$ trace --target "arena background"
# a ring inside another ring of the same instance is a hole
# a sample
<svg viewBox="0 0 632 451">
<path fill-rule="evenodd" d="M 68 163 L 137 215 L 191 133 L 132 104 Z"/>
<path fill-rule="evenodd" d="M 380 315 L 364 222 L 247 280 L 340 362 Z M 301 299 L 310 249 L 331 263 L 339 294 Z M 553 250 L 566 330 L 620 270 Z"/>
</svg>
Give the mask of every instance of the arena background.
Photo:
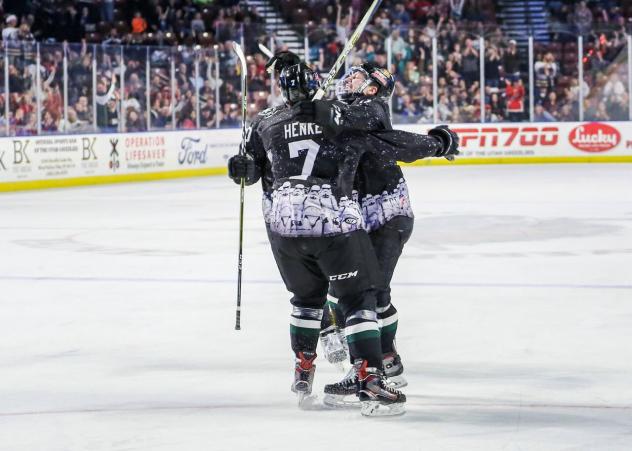
<svg viewBox="0 0 632 451">
<path fill-rule="evenodd" d="M 259 42 L 274 50 L 293 50 L 324 74 L 328 71 L 369 1 L 288 0 L 272 1 L 116 1 L 6 1 L 2 9 L 3 37 L 0 61 L 0 191 L 223 173 L 226 160 L 238 148 L 240 119 L 240 70 L 230 42 L 240 42 L 246 50 L 248 62 L 248 114 L 250 119 L 260 110 L 283 102 L 275 82 L 264 70 L 266 58 L 257 47 Z M 463 154 L 452 164 L 578 162 L 632 162 L 630 29 L 631 3 L 623 2 L 445 0 L 435 2 L 385 0 L 347 61 L 346 67 L 367 60 L 389 68 L 398 80 L 390 106 L 395 126 L 423 133 L 432 124 L 449 123 L 461 134 Z M 447 164 L 442 160 L 426 160 L 416 164 Z"/>
</svg>

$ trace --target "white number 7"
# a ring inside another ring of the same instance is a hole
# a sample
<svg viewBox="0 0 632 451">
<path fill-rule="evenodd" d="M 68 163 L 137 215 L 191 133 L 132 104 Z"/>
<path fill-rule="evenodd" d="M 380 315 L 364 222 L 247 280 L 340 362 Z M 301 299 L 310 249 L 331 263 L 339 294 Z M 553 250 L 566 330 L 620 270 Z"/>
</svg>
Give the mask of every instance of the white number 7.
<svg viewBox="0 0 632 451">
<path fill-rule="evenodd" d="M 307 154 L 303 166 L 301 176 L 292 176 L 291 179 L 306 179 L 311 175 L 317 154 L 321 145 L 310 139 L 288 143 L 290 158 L 294 158 L 299 157 L 299 152 L 302 150 L 307 150 Z"/>
</svg>

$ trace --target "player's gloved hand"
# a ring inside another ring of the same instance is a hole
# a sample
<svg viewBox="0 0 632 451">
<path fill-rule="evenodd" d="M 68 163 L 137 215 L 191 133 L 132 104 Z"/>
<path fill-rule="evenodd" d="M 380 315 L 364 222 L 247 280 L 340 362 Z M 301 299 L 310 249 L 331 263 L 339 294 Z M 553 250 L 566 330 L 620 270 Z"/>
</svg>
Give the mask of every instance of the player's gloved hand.
<svg viewBox="0 0 632 451">
<path fill-rule="evenodd" d="M 446 125 L 441 125 L 428 131 L 428 135 L 435 137 L 441 142 L 441 149 L 434 155 L 437 157 L 447 157 L 459 154 L 458 145 L 459 147 L 459 139 L 457 134 Z"/>
<path fill-rule="evenodd" d="M 301 101 L 292 106 L 291 110 L 293 119 L 302 122 L 314 122 L 316 117 L 316 102 L 312 101 L 304 100 L 306 101 Z"/>
<path fill-rule="evenodd" d="M 243 177 L 246 183 L 251 182 L 255 177 L 255 172 L 256 168 L 254 159 L 249 154 L 241 155 L 237 154 L 228 159 L 228 175 L 235 183 L 240 184 Z"/>
</svg>

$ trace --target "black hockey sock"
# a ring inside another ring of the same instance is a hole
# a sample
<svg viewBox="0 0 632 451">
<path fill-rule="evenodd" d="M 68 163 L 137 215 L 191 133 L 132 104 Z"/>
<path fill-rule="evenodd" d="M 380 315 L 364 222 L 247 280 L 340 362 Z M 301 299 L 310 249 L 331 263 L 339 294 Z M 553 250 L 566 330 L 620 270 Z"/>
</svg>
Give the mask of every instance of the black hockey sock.
<svg viewBox="0 0 632 451">
<path fill-rule="evenodd" d="M 297 356 L 299 352 L 308 352 L 312 353 L 316 351 L 323 313 L 323 309 L 318 309 L 294 306 L 290 319 L 290 333 L 292 349 Z"/>
<path fill-rule="evenodd" d="M 395 352 L 394 346 L 398 323 L 398 316 L 397 311 L 393 305 L 389 304 L 387 307 L 381 308 L 378 307 L 378 317 L 380 326 L 381 342 L 382 351 L 384 354 L 388 353 Z"/>
<path fill-rule="evenodd" d="M 360 358 L 367 361 L 369 367 L 382 368 L 382 355 L 379 330 L 376 313 L 369 310 L 360 310 L 347 317 L 345 331 L 349 348 L 349 354 L 355 358 Z"/>
</svg>

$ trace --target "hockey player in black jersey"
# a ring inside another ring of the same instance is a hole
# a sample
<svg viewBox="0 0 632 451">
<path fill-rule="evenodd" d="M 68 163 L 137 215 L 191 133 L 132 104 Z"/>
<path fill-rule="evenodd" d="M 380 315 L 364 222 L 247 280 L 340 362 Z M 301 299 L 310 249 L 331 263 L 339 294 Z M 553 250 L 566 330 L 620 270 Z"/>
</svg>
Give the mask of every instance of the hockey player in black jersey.
<svg viewBox="0 0 632 451">
<path fill-rule="evenodd" d="M 392 385 L 399 388 L 408 384 L 403 376 L 403 365 L 395 347 L 395 339 L 397 328 L 397 311 L 391 302 L 390 281 L 401 253 L 412 232 L 414 219 L 407 188 L 401 169 L 388 150 L 394 145 L 403 145 L 403 141 L 412 139 L 411 134 L 392 130 L 387 103 L 390 99 L 394 85 L 394 79 L 388 71 L 370 64 L 352 67 L 336 86 L 337 98 L 342 102 L 322 101 L 299 105 L 301 118 L 315 121 L 331 134 L 339 136 L 348 146 L 375 146 L 379 152 L 368 152 L 363 155 L 354 184 L 354 193 L 361 205 L 366 228 L 377 256 L 384 279 L 384 285 L 377 289 L 377 310 L 380 327 L 384 370 Z M 343 346 L 344 340 L 339 330 L 336 292 L 332 289 L 324 311 L 321 334 L 321 343 L 328 359 L 333 362 L 346 358 Z M 327 385 L 325 402 L 333 405 L 346 404 L 346 395 L 355 394 L 357 363 L 340 383 Z M 430 131 L 430 139 L 439 139 L 450 154 L 457 154 L 458 137 L 443 125 Z M 381 133 L 358 135 L 357 132 L 374 132 L 381 129 Z M 382 135 L 383 140 L 373 138 Z M 420 139 L 418 134 L 413 141 Z"/>
<path fill-rule="evenodd" d="M 356 203 L 352 199 L 350 175 L 353 171 L 354 159 L 349 160 L 345 158 L 342 172 L 344 183 L 339 179 L 320 184 L 308 183 L 311 177 L 305 174 L 313 173 L 320 166 L 327 167 L 327 158 L 319 163 L 318 156 L 330 155 L 335 149 L 329 144 L 320 149 L 321 131 L 312 124 L 293 121 L 285 125 L 280 137 L 287 140 L 288 161 L 304 159 L 301 174 L 283 182 L 274 192 L 272 214 L 267 215 L 272 237 L 274 254 L 287 286 L 303 289 L 296 284 L 310 285 L 312 276 L 306 281 L 293 265 L 279 263 L 279 258 L 288 259 L 280 250 L 284 246 L 274 246 L 278 236 L 330 237 L 358 229 L 358 222 L 361 217 Z M 310 389 L 319 325 L 318 317 L 322 314 L 322 309 L 301 306 L 301 296 L 295 293 L 291 332 L 293 349 L 297 355 L 296 380 L 293 390 L 306 393 Z M 383 133 L 372 138 L 402 149 L 398 158 L 411 161 L 427 156 L 439 155 L 445 151 L 435 138 L 429 140 L 424 136 L 411 134 L 415 138 L 406 140 Z M 266 176 L 273 158 L 266 160 L 265 152 L 255 152 L 256 168 L 244 169 L 239 173 L 229 167 L 232 178 L 245 177 L 252 184 L 258 176 Z M 250 136 L 254 149 L 266 148 L 262 142 L 270 121 L 278 120 L 281 110 L 262 118 L 260 125 Z M 361 336 L 372 336 L 375 322 L 358 317 L 347 321 L 347 331 L 351 337 L 356 329 Z M 292 90 L 286 85 L 283 92 L 291 103 L 306 97 L 301 91 L 308 84 L 301 80 L 300 72 L 296 72 L 294 78 L 299 80 Z M 332 285 L 346 285 L 343 281 L 356 282 L 354 271 L 329 276 Z M 382 385 L 378 374 L 371 374 L 362 382 L 376 390 Z M 365 151 L 361 148 L 349 153 L 357 156 Z M 316 139 L 293 139 L 313 135 L 320 136 Z M 347 195 L 341 197 L 340 190 L 344 185 Z M 244 167 L 255 165 L 251 158 Z M 276 140 L 269 140 L 268 146 L 273 145 Z M 372 365 L 377 363 L 374 355 Z M 357 348 L 362 343 L 351 346 Z"/>
<path fill-rule="evenodd" d="M 365 413 L 401 413 L 405 399 L 404 395 L 385 386 L 381 373 L 382 357 L 377 320 L 375 288 L 380 278 L 377 261 L 363 223 L 360 207 L 352 197 L 353 181 L 363 150 L 344 151 L 324 136 L 322 128 L 314 123 L 296 121 L 292 109 L 281 109 L 261 120 L 256 134 L 252 136 L 255 160 L 260 167 L 269 161 L 273 189 L 268 223 L 275 259 L 286 287 L 292 293 L 291 342 L 296 358 L 294 390 L 302 396 L 310 393 L 315 369 L 314 363 L 322 313 L 330 283 L 339 295 L 339 304 L 344 318 L 350 349 L 362 362 Z M 285 68 L 280 77 L 282 92 L 289 105 L 311 98 L 318 88 L 318 78 L 305 64 Z"/>
</svg>

